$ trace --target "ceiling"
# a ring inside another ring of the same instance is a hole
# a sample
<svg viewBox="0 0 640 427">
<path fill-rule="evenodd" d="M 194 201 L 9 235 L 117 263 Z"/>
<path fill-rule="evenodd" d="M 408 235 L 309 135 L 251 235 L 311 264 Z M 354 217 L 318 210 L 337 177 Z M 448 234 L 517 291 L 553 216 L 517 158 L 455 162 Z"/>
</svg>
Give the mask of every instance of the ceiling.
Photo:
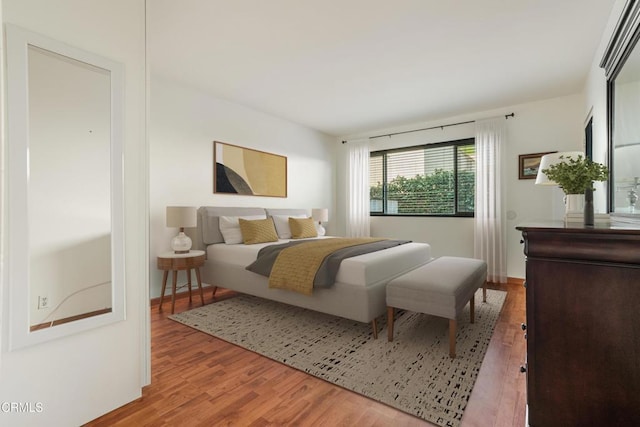
<svg viewBox="0 0 640 427">
<path fill-rule="evenodd" d="M 154 0 L 148 3 L 148 42 L 151 73 L 186 84 L 220 98 L 235 102 L 337 136 L 342 136 L 502 107 L 581 92 L 615 0 L 298 0 Z"/>
</svg>

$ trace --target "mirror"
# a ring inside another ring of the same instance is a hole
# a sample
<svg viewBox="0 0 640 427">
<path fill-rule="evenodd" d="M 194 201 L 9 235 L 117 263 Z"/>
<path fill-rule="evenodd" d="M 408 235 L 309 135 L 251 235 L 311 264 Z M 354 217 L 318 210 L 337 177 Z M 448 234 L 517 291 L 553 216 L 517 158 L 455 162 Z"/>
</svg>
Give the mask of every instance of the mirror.
<svg viewBox="0 0 640 427">
<path fill-rule="evenodd" d="M 122 133 L 123 69 L 120 64 L 15 26 L 6 25 L 7 67 L 9 191 L 13 197 L 8 214 L 9 228 L 9 298 L 10 350 L 48 340 L 124 319 L 124 275 Z"/>
<path fill-rule="evenodd" d="M 635 48 L 630 54 L 612 83 L 613 95 L 613 118 L 612 149 L 613 153 L 612 188 L 612 212 L 619 213 L 640 214 L 640 205 L 637 203 L 640 179 L 640 48 Z"/>
<path fill-rule="evenodd" d="M 605 69 L 607 77 L 609 152 L 609 210 L 612 215 L 630 217 L 636 220 L 640 217 L 640 205 L 637 200 L 640 187 L 640 119 L 640 48 L 636 46 L 640 33 L 639 21 L 640 15 L 640 4 L 636 2 L 627 2 L 600 65 Z"/>
</svg>

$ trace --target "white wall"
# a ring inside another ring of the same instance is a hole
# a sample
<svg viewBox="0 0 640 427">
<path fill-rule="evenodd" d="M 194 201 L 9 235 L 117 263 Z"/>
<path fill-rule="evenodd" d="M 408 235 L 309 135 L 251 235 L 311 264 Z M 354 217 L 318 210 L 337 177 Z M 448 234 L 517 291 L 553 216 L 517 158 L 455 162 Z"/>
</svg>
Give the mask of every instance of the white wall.
<svg viewBox="0 0 640 427">
<path fill-rule="evenodd" d="M 416 123 L 399 128 L 372 131 L 364 135 L 349 136 L 341 139 L 352 139 L 369 135 L 376 135 L 498 116 L 514 112 L 516 117 L 507 119 L 508 141 L 506 157 L 506 207 L 508 216 L 507 227 L 507 273 L 509 277 L 524 278 L 524 256 L 520 242 L 520 233 L 514 228 L 519 224 L 530 220 L 559 219 L 563 216 L 562 191 L 556 188 L 535 186 L 533 180 L 518 180 L 518 155 L 549 151 L 581 150 L 584 144 L 583 131 L 583 96 L 573 95 L 461 116 L 444 118 L 437 121 Z M 431 244 L 434 256 L 473 256 L 473 218 L 393 217 L 371 217 L 371 235 L 398 238 L 406 238 Z M 406 134 L 397 137 L 372 139 L 370 147 L 372 151 L 396 147 L 475 137 L 475 125 L 463 125 Z M 339 163 L 337 181 L 338 194 L 346 184 L 345 167 L 347 148 L 338 142 Z M 345 212 L 345 200 L 339 197 L 336 202 L 338 212 Z M 345 216 L 341 215 L 338 233 L 345 231 Z"/>
<path fill-rule="evenodd" d="M 514 228 L 521 223 L 543 220 L 562 220 L 564 214 L 563 193 L 558 187 L 536 186 L 533 180 L 518 180 L 518 154 L 554 151 L 584 151 L 584 131 L 585 117 L 582 110 L 583 98 L 581 94 L 571 96 L 563 97 L 513 107 L 517 117 L 509 125 L 509 148 L 507 152 L 507 197 L 506 201 L 507 211 L 507 268 L 509 277 L 525 278 L 525 265 L 522 245 L 520 243 L 521 233 Z M 602 195 L 597 193 L 594 198 Z"/>
<path fill-rule="evenodd" d="M 170 240 L 179 230 L 165 227 L 165 206 L 246 206 L 304 208 L 326 207 L 330 209 L 330 219 L 326 226 L 329 234 L 333 232 L 333 201 L 334 175 L 332 171 L 334 138 L 294 123 L 207 95 L 202 92 L 152 74 L 151 78 L 150 123 L 150 258 L 151 297 L 160 296 L 162 275 L 157 269 L 155 255 L 170 250 Z M 288 169 L 288 196 L 283 198 L 213 194 L 213 141 L 219 141 L 286 156 Z M 183 273 L 179 274 L 179 284 L 186 283 Z"/>
<path fill-rule="evenodd" d="M 145 35 L 144 0 L 97 0 L 90 2 L 79 0 L 2 0 L 3 22 L 9 22 L 71 45 L 125 64 L 125 133 L 124 150 L 125 172 L 125 242 L 126 320 L 11 352 L 4 347 L 0 353 L 0 402 L 26 404 L 23 408 L 34 412 L 6 411 L 0 411 L 0 425 L 23 426 L 66 426 L 82 424 L 139 397 L 148 374 L 149 355 L 147 249 L 147 180 L 145 114 Z M 6 192 L 6 171 L 2 169 L 2 234 L 4 239 L 11 226 L 6 219 L 6 206 L 12 202 Z M 4 323 L 0 332 L 3 343 L 7 341 L 8 325 Z M 7 258 L 6 240 L 2 240 L 2 260 Z M 3 160 L 9 143 L 3 136 L 2 145 Z M 3 290 L 6 284 L 6 267 L 3 262 L 2 270 Z M 6 108 L 4 92 L 2 106 Z"/>
</svg>

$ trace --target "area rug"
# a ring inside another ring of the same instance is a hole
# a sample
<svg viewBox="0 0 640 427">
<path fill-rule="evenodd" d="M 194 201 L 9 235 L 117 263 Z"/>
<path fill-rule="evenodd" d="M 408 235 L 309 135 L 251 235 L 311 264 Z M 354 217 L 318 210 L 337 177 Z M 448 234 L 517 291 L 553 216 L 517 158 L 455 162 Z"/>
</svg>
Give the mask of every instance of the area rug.
<svg viewBox="0 0 640 427">
<path fill-rule="evenodd" d="M 394 326 L 394 342 L 388 342 L 386 324 L 384 320 L 378 339 L 373 339 L 370 325 L 246 295 L 242 295 L 170 316 L 174 320 L 257 353 L 441 426 L 459 426 L 506 295 L 503 291 L 487 290 L 487 303 L 482 303 L 482 289 L 475 296 L 475 324 L 469 324 L 469 305 L 458 323 L 456 359 L 449 359 L 448 319 L 410 312 L 400 312 Z"/>
</svg>

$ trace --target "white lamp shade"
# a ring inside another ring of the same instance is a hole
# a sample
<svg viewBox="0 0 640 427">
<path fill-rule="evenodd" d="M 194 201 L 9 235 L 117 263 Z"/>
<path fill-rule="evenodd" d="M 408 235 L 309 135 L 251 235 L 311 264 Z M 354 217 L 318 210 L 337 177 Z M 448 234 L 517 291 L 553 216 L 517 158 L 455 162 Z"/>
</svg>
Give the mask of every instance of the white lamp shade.
<svg viewBox="0 0 640 427">
<path fill-rule="evenodd" d="M 317 222 L 327 222 L 328 220 L 328 209 L 324 208 L 316 208 L 312 209 L 312 218 Z"/>
<path fill-rule="evenodd" d="M 542 171 L 552 165 L 566 162 L 570 158 L 577 160 L 579 156 L 585 157 L 585 153 L 578 151 L 574 151 L 570 152 L 566 152 L 552 153 L 544 155 L 541 159 L 536 179 L 535 184 L 540 185 L 558 185 L 554 181 L 550 180 Z"/>
<path fill-rule="evenodd" d="M 166 226 L 174 228 L 180 228 L 197 227 L 197 211 L 195 207 L 175 206 L 168 206 L 166 209 Z"/>
</svg>

